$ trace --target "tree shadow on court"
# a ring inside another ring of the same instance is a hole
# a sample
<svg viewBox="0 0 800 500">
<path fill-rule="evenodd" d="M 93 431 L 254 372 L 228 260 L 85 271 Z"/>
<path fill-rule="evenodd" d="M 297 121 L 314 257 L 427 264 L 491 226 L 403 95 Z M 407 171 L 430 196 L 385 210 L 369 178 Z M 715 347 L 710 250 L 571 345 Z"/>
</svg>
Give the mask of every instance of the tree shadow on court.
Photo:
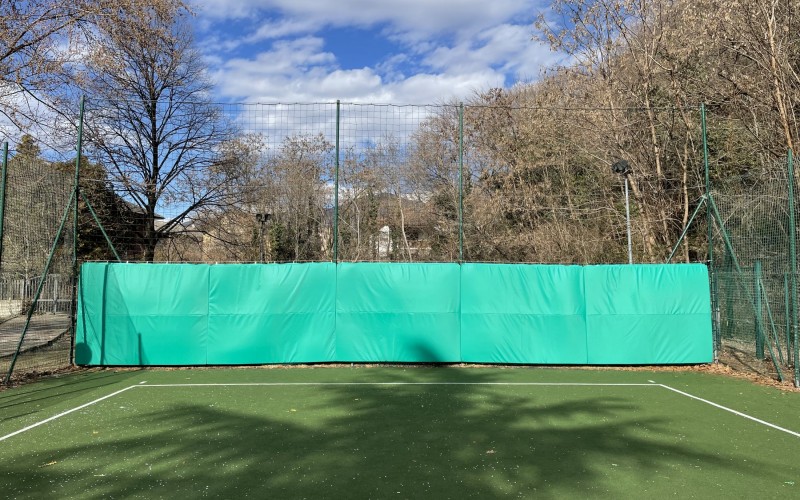
<svg viewBox="0 0 800 500">
<path fill-rule="evenodd" d="M 0 391 L 0 419 L 5 422 L 21 417 L 46 410 L 51 407 L 58 406 L 73 407 L 77 404 L 86 402 L 86 394 L 93 391 L 102 390 L 98 397 L 108 393 L 108 387 L 119 383 L 121 389 L 129 379 L 139 376 L 139 371 L 129 370 L 123 371 L 90 372 L 86 373 L 72 374 L 63 377 L 54 377 L 44 380 L 32 385 L 18 388 L 12 391 Z"/>
<path fill-rule="evenodd" d="M 133 403 L 114 403 L 113 428 L 84 425 L 68 441 L 4 443 L 0 487 L 7 497 L 62 497 L 101 498 L 174 496 L 228 498 L 251 496 L 256 498 L 493 497 L 502 495 L 573 496 L 579 494 L 597 496 L 681 494 L 683 486 L 700 497 L 697 467 L 770 477 L 780 474 L 751 458 L 746 465 L 731 463 L 711 452 L 699 451 L 675 434 L 670 422 L 626 398 L 606 396 L 591 388 L 573 392 L 561 387 L 545 398 L 542 387 L 466 385 L 500 381 L 497 371 L 441 367 L 434 369 L 410 368 L 376 372 L 387 382 L 461 382 L 465 385 L 341 386 L 233 388 L 219 389 L 211 399 L 201 399 L 188 389 L 170 403 L 153 388 L 136 388 L 125 400 Z M 375 382 L 376 370 L 357 367 L 347 379 L 357 382 Z M 308 372 L 317 381 L 327 377 L 325 369 Z"/>
</svg>

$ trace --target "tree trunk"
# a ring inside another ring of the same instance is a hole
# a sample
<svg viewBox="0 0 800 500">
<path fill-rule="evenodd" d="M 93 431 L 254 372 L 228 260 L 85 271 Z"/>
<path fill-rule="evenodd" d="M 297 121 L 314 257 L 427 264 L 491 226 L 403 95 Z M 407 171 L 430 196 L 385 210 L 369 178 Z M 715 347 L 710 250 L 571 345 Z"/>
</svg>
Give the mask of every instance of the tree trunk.
<svg viewBox="0 0 800 500">
<path fill-rule="evenodd" d="M 405 227 L 405 223 L 404 212 L 402 202 L 402 198 L 398 193 L 398 205 L 400 217 L 400 228 L 406 254 L 409 262 L 412 261 L 410 248 L 407 237 Z"/>
</svg>

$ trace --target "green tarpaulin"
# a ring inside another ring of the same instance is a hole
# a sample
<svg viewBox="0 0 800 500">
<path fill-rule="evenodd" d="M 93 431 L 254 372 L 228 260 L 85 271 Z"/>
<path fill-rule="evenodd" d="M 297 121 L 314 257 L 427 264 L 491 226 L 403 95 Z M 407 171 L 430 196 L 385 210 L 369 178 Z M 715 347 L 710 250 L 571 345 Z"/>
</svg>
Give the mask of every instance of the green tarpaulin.
<svg viewBox="0 0 800 500">
<path fill-rule="evenodd" d="M 82 365 L 184 365 L 328 362 L 455 362 L 556 364 L 670 364 L 711 362 L 712 358 L 711 319 L 707 269 L 702 265 L 566 266 L 507 264 L 445 264 L 347 263 L 191 265 L 185 264 L 113 264 L 87 263 L 81 269 L 75 362 Z"/>
</svg>

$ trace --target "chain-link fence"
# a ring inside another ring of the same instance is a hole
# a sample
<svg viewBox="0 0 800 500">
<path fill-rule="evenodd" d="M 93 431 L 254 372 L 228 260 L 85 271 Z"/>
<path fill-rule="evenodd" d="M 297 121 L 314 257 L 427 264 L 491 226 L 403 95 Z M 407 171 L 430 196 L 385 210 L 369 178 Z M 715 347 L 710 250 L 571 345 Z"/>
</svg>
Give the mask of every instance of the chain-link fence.
<svg viewBox="0 0 800 500">
<path fill-rule="evenodd" d="M 730 183 L 711 192 L 721 219 L 715 224 L 714 245 L 717 252 L 714 268 L 719 341 L 722 360 L 741 369 L 790 378 L 794 364 L 793 337 L 797 319 L 792 294 L 797 285 L 792 268 L 793 252 L 789 188 L 785 162 L 780 162 L 777 166 L 747 178 L 739 178 L 740 185 L 735 187 Z"/>
<path fill-rule="evenodd" d="M 123 111 L 130 103 L 88 102 L 86 114 L 87 161 L 82 168 L 81 187 L 113 245 L 108 245 L 82 198 L 80 258 L 131 261 L 214 262 L 381 261 L 607 263 L 628 261 L 624 179 L 610 168 L 622 159 L 628 166 L 633 255 L 637 262 L 664 262 L 704 191 L 699 114 L 686 109 L 628 110 L 535 108 L 504 102 L 468 106 L 456 105 L 405 106 L 356 104 L 320 104 L 188 105 L 178 114 L 168 103 L 132 123 Z M 702 259 L 707 239 L 701 229 L 693 227 L 677 258 L 685 261 Z"/>
<path fill-rule="evenodd" d="M 71 314 L 73 302 L 73 232 L 65 228 L 72 228 L 72 214 L 68 209 L 72 192 L 72 167 L 68 163 L 47 160 L 40 156 L 37 148 L 10 152 L 10 158 L 4 166 L 5 178 L 3 188 L 3 220 L 0 275 L 0 373 L 3 377 L 10 376 L 12 369 L 17 378 L 55 371 L 69 366 L 71 359 Z"/>
<path fill-rule="evenodd" d="M 714 249 L 712 289 L 718 354 L 746 370 L 785 372 L 793 367 L 795 311 L 787 164 L 747 156 L 747 144 L 730 144 L 730 124 L 713 122 L 709 133 L 711 193 L 706 192 L 703 122 L 697 109 L 554 109 L 522 105 L 499 93 L 473 105 L 257 104 L 86 102 L 75 229 L 71 203 L 75 157 L 57 161 L 28 137 L 10 155 L 7 172 L 0 287 L 3 369 L 15 364 L 17 374 L 52 370 L 69 365 L 74 255 L 77 263 L 90 260 L 186 262 L 409 261 L 456 262 L 625 263 L 630 250 L 635 262 L 709 261 L 709 249 Z M 708 244 L 708 214 L 714 215 L 712 246 Z"/>
<path fill-rule="evenodd" d="M 715 310 L 715 328 L 719 359 L 738 370 L 799 382 L 796 370 L 795 332 L 797 328 L 797 264 L 796 245 L 798 236 L 794 221 L 795 214 L 793 186 L 794 177 L 791 154 L 783 158 L 756 154 L 760 140 L 756 135 L 745 133 L 747 125 L 727 118 L 711 117 L 708 137 L 710 146 L 709 161 L 711 189 L 708 195 L 709 213 L 712 218 L 713 267 L 712 292 Z"/>
</svg>

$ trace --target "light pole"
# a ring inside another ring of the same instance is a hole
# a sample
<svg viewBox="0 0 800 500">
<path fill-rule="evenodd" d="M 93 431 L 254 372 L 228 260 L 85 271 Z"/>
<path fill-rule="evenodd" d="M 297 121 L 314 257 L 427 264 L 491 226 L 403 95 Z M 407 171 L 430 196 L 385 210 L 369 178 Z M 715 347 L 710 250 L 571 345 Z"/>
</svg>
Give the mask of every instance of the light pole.
<svg viewBox="0 0 800 500">
<path fill-rule="evenodd" d="M 265 262 L 264 235 L 264 228 L 268 221 L 271 217 L 271 213 L 263 212 L 265 213 L 255 213 L 256 219 L 259 223 L 259 240 L 260 262 L 263 263 Z"/>
<path fill-rule="evenodd" d="M 629 197 L 629 184 L 628 175 L 632 172 L 629 163 L 625 160 L 618 160 L 611 167 L 613 173 L 623 176 L 624 180 L 626 216 L 627 236 L 628 252 L 628 263 L 633 264 L 630 214 Z"/>
</svg>

